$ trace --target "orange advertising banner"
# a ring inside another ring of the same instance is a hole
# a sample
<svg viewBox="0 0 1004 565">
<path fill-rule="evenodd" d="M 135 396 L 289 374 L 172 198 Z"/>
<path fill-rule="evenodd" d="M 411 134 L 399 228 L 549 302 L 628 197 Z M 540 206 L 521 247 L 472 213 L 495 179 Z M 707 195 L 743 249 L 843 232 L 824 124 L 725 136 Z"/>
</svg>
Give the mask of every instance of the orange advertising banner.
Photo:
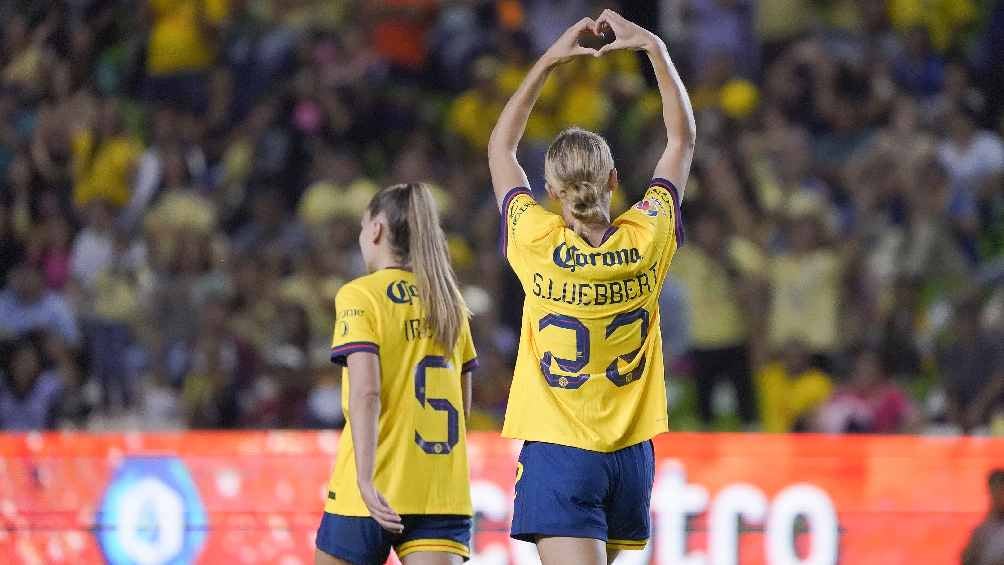
<svg viewBox="0 0 1004 565">
<path fill-rule="evenodd" d="M 957 563 L 969 533 L 989 509 L 985 477 L 992 468 L 1004 466 L 1004 440 L 948 438 L 727 434 L 666 434 L 656 439 L 657 474 L 652 503 L 653 535 L 645 552 L 625 552 L 617 564 L 730 565 L 936 565 Z M 95 435 L 69 433 L 0 435 L 0 562 L 21 564 L 82 563 L 312 564 L 313 541 L 338 440 L 337 433 L 266 431 Z M 474 434 L 470 442 L 473 499 L 476 510 L 473 565 L 538 564 L 533 546 L 508 538 L 518 443 L 489 434 Z"/>
</svg>

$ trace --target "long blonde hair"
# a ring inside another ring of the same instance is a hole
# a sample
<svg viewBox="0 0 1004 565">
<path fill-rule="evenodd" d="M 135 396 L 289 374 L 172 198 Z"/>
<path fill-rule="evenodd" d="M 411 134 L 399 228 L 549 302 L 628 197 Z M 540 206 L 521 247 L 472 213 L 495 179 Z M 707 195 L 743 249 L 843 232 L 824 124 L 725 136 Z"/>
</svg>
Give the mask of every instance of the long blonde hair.
<svg viewBox="0 0 1004 565">
<path fill-rule="evenodd" d="M 545 177 L 554 192 L 564 203 L 575 220 L 582 223 L 596 223 L 609 220 L 610 195 L 609 184 L 610 173 L 614 166 L 613 158 L 609 147 L 603 137 L 595 133 L 575 127 L 571 127 L 561 132 L 549 146 L 545 161 Z"/>
<path fill-rule="evenodd" d="M 435 339 L 449 351 L 456 345 L 463 323 L 470 314 L 462 295 L 450 262 L 445 235 L 441 227 L 438 213 L 430 188 L 424 183 L 404 183 L 390 186 L 379 191 L 371 200 L 368 209 L 371 218 L 383 212 L 388 223 L 391 248 L 400 262 L 410 263 L 416 278 L 419 296 L 426 318 L 432 329 Z"/>
</svg>

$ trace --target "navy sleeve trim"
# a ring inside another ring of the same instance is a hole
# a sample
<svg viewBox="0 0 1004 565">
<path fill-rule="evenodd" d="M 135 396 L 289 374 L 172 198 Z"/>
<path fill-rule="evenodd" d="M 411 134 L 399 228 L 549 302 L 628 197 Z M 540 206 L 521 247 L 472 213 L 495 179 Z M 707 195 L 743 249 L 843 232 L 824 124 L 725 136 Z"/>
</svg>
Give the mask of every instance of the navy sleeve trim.
<svg viewBox="0 0 1004 565">
<path fill-rule="evenodd" d="M 670 181 L 664 178 L 656 177 L 650 182 L 650 186 L 658 186 L 667 190 L 670 194 L 673 203 L 675 218 L 675 233 L 678 246 L 683 246 L 686 236 L 681 211 L 681 199 L 677 187 Z"/>
<path fill-rule="evenodd" d="M 508 233 L 507 218 L 509 208 L 514 198 L 519 195 L 524 194 L 532 196 L 530 190 L 526 187 L 514 187 L 504 197 L 500 210 L 500 238 L 499 242 L 500 248 L 500 253 L 503 257 L 507 257 Z"/>
<path fill-rule="evenodd" d="M 468 361 L 463 364 L 461 372 L 463 373 L 472 372 L 480 366 L 479 360 L 476 357 Z"/>
<path fill-rule="evenodd" d="M 331 362 L 338 365 L 347 366 L 347 360 L 348 356 L 354 353 L 365 352 L 379 354 L 379 348 L 377 344 L 370 342 L 351 342 L 332 348 L 331 353 Z"/>
</svg>

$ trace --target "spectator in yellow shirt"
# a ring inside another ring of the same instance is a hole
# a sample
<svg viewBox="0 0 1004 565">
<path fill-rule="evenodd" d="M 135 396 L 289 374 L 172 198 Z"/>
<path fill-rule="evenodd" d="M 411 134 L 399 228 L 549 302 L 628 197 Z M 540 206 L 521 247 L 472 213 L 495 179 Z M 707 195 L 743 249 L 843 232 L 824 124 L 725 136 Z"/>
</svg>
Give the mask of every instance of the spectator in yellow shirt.
<svg viewBox="0 0 1004 565">
<path fill-rule="evenodd" d="M 229 0 L 148 0 L 146 7 L 151 26 L 148 42 L 146 65 L 147 77 L 147 94 L 151 99 L 179 106 L 200 114 L 204 112 L 208 97 L 208 72 L 216 57 L 221 26 L 229 12 Z"/>
<path fill-rule="evenodd" d="M 473 66 L 474 86 L 461 94 L 451 105 L 447 118 L 446 126 L 449 131 L 465 141 L 471 150 L 482 152 L 486 150 L 493 125 L 504 104 L 505 99 L 494 78 L 499 73 L 499 62 L 491 57 L 482 57 Z"/>
<path fill-rule="evenodd" d="M 891 23 L 899 30 L 903 32 L 919 26 L 925 28 L 935 49 L 943 52 L 961 39 L 961 30 L 976 20 L 977 10 L 972 0 L 889 0 L 888 5 L 888 12 Z"/>
<path fill-rule="evenodd" d="M 809 353 L 804 344 L 795 339 L 785 345 L 780 359 L 763 367 L 757 375 L 757 391 L 759 402 L 761 419 L 764 431 L 776 433 L 798 431 L 806 431 L 816 412 L 830 398 L 833 388 L 830 377 L 819 369 L 812 367 Z"/>
<path fill-rule="evenodd" d="M 141 141 L 124 127 L 118 101 L 110 98 L 104 102 L 100 110 L 97 127 L 84 128 L 72 137 L 72 165 L 74 185 L 73 199 L 76 206 L 82 209 L 94 200 L 103 199 L 119 209 L 127 204 L 131 196 L 133 179 L 138 161 L 144 150 Z"/>
<path fill-rule="evenodd" d="M 844 260 L 838 253 L 824 243 L 822 229 L 827 217 L 821 200 L 803 193 L 791 199 L 786 211 L 789 224 L 786 231 L 788 247 L 786 251 L 771 258 L 766 272 L 771 291 L 769 318 L 769 344 L 775 350 L 794 340 L 804 343 L 811 351 L 822 366 L 827 366 L 829 356 L 835 352 L 839 345 L 838 327 Z"/>
<path fill-rule="evenodd" d="M 744 298 L 751 295 L 751 275 L 762 259 L 752 243 L 726 233 L 725 221 L 718 210 L 708 209 L 692 214 L 695 235 L 693 244 L 680 248 L 669 273 L 682 284 L 692 311 L 699 313 L 691 319 L 690 354 L 698 396 L 699 414 L 704 425 L 709 427 L 713 421 L 712 397 L 717 381 L 722 380 L 730 381 L 736 394 L 740 417 L 749 426 L 756 418 L 748 346 L 750 328 Z"/>
</svg>

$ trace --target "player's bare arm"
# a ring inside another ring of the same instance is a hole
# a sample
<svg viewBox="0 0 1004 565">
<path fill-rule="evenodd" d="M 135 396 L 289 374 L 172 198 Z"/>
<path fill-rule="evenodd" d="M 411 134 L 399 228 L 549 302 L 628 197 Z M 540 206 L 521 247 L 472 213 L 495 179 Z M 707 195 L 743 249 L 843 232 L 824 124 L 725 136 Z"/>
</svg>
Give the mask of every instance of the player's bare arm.
<svg viewBox="0 0 1004 565">
<path fill-rule="evenodd" d="M 696 124 L 688 93 L 670 57 L 665 43 L 655 34 L 631 22 L 612 10 L 605 10 L 596 21 L 598 33 L 610 31 L 616 36 L 614 41 L 601 47 L 598 51 L 599 55 L 618 50 L 645 51 L 654 70 L 662 102 L 663 118 L 667 135 L 667 145 L 656 166 L 653 176 L 667 179 L 675 185 L 682 195 L 688 178 L 696 143 Z"/>
<path fill-rule="evenodd" d="M 524 170 L 517 160 L 516 152 L 532 110 L 548 77 L 554 68 L 576 57 L 597 55 L 599 51 L 579 45 L 579 36 L 597 34 L 596 22 L 591 18 L 583 18 L 566 30 L 532 67 L 518 89 L 507 102 L 492 132 L 489 143 L 489 164 L 495 196 L 500 207 L 507 192 L 513 188 L 528 186 L 528 180 Z"/>
<path fill-rule="evenodd" d="M 350 384 L 349 406 L 359 491 L 372 517 L 382 528 L 395 533 L 403 532 L 402 520 L 374 485 L 373 481 L 381 406 L 380 393 L 380 362 L 377 353 L 360 352 L 349 355 L 347 360 Z"/>
<path fill-rule="evenodd" d="M 470 417 L 472 406 L 472 372 L 463 372 L 461 381 L 465 423 L 468 425 L 470 424 Z"/>
</svg>

